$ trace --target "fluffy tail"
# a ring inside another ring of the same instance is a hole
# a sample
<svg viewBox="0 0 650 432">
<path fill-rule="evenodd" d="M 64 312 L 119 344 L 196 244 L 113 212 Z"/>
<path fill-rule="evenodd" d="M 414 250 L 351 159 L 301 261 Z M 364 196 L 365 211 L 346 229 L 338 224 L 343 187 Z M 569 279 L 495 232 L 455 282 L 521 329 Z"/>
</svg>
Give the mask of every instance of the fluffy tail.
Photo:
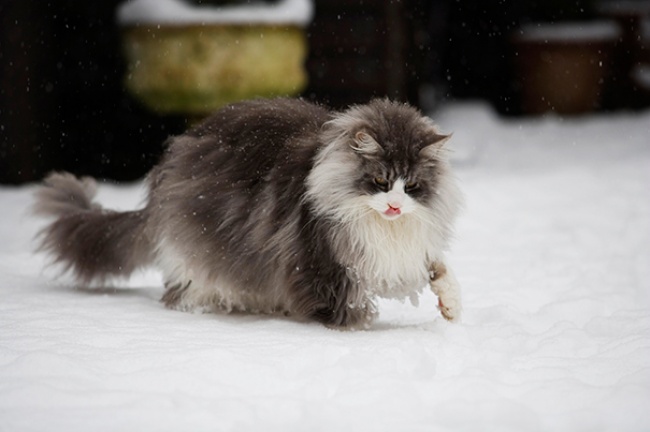
<svg viewBox="0 0 650 432">
<path fill-rule="evenodd" d="M 87 177 L 79 179 L 68 173 L 53 173 L 46 178 L 43 186 L 36 193 L 35 213 L 44 216 L 55 217 L 54 221 L 40 232 L 40 249 L 52 255 L 54 262 L 62 264 L 65 270 L 70 270 L 81 284 L 93 281 L 103 281 L 111 277 L 126 277 L 138 268 L 148 265 L 152 260 L 152 248 L 145 232 L 146 210 L 119 212 L 105 210 L 92 201 L 96 191 L 96 183 L 92 178 Z"/>
</svg>

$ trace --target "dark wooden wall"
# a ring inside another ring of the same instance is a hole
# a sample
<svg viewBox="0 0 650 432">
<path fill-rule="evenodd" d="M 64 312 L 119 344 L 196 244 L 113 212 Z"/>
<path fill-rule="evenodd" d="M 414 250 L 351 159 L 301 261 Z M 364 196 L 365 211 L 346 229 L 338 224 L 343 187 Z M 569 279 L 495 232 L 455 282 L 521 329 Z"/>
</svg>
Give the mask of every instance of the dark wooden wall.
<svg viewBox="0 0 650 432">
<path fill-rule="evenodd" d="M 115 9 L 122 0 L 83 1 L 75 0 L 1 0 L 0 5 L 0 183 L 21 183 L 35 181 L 51 170 L 68 170 L 74 173 L 124 181 L 141 178 L 158 159 L 165 139 L 184 130 L 186 123 L 182 118 L 156 116 L 143 108 L 126 93 L 122 85 L 125 67 L 120 50 L 120 37 L 115 21 Z M 316 15 L 308 30 L 310 53 L 306 64 L 310 84 L 302 96 L 337 107 L 385 96 L 413 103 L 429 111 L 438 102 L 451 98 L 480 98 L 490 101 L 500 113 L 519 115 L 518 84 L 513 75 L 511 33 L 523 21 L 589 18 L 593 1 L 533 0 L 514 2 L 496 0 L 315 0 Z M 620 106 L 630 106 L 627 100 L 615 102 Z"/>
<path fill-rule="evenodd" d="M 361 1 L 329 0 L 316 2 L 316 16 L 309 29 L 310 53 L 307 66 L 310 76 L 310 84 L 306 96 L 338 107 L 366 101 L 371 98 L 387 96 L 391 98 L 419 104 L 418 92 L 419 86 L 427 77 L 423 65 L 430 49 L 427 33 L 428 6 L 426 2 L 411 0 L 397 1 L 369 0 Z"/>
<path fill-rule="evenodd" d="M 59 0 L 44 2 L 37 0 L 3 0 L 0 4 L 0 183 L 21 183 L 37 180 L 51 170 L 68 170 L 77 174 L 122 180 L 139 179 L 158 159 L 162 142 L 169 134 L 181 131 L 185 125 L 179 119 L 159 118 L 141 107 L 125 92 L 122 83 L 125 68 L 120 51 L 120 37 L 113 19 L 118 1 L 83 2 L 71 0 Z"/>
</svg>

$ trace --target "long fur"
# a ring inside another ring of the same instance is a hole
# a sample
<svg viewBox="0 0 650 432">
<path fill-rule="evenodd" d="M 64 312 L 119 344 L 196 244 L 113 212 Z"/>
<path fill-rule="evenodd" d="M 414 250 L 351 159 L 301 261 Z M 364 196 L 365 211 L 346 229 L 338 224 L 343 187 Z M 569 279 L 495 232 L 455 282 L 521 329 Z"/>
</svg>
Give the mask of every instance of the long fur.
<svg viewBox="0 0 650 432">
<path fill-rule="evenodd" d="M 37 190 L 34 211 L 37 215 L 56 218 L 48 227 L 39 233 L 41 238 L 40 249 L 50 254 L 56 263 L 62 264 L 64 269 L 72 271 L 80 283 L 87 284 L 93 281 L 102 282 L 111 277 L 127 277 L 138 268 L 151 264 L 153 259 L 149 242 L 144 234 L 146 216 L 144 211 L 114 212 L 103 209 L 92 201 L 96 192 L 96 182 L 90 178 L 78 179 L 68 173 L 53 173 L 44 180 L 45 186 Z"/>
<path fill-rule="evenodd" d="M 300 100 L 280 99 L 243 102 L 228 106 L 183 135 L 170 139 L 163 161 L 149 174 L 149 199 L 145 209 L 129 212 L 110 212 L 93 203 L 95 184 L 91 179 L 77 179 L 69 174 L 53 174 L 37 194 L 36 212 L 56 219 L 42 233 L 42 248 L 75 274 L 82 284 L 115 276 L 127 276 L 138 267 L 154 264 L 163 271 L 166 290 L 162 300 L 171 308 L 282 313 L 339 327 L 365 327 L 376 314 L 376 296 L 414 299 L 427 282 L 460 307 L 455 282 L 441 290 L 434 287 L 434 269 L 444 268 L 443 257 L 460 204 L 460 194 L 450 172 L 443 143 L 446 139 L 431 122 L 409 106 L 381 99 L 337 113 Z M 399 201 L 398 217 L 383 213 L 387 200 Z M 454 319 L 456 305 L 444 316 Z"/>
</svg>

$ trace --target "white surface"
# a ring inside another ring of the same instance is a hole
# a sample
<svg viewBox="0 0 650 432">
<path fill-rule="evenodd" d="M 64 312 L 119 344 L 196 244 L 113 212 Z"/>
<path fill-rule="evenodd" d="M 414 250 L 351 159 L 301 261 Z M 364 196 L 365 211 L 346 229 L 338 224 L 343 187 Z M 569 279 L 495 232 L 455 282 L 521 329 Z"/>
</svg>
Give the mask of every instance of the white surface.
<svg viewBox="0 0 650 432">
<path fill-rule="evenodd" d="M 424 295 L 418 308 L 390 301 L 380 303 L 380 319 L 370 331 L 342 332 L 272 317 L 236 315 L 196 315 L 166 310 L 158 301 L 162 291 L 157 273 L 141 275 L 128 284 L 137 288 L 93 291 L 74 289 L 65 280 L 53 281 L 50 271 L 42 272 L 44 257 L 31 255 L 31 237 L 41 223 L 27 216 L 32 187 L 1 187 L 2 220 L 0 232 L 0 431 L 453 431 L 650 431 L 650 113 L 588 117 L 566 121 L 558 118 L 501 120 L 481 105 L 453 105 L 434 117 L 446 130 L 455 130 L 456 162 L 468 203 L 449 259 L 464 289 L 465 312 L 462 324 L 450 324 L 439 318 L 432 293 Z M 141 184 L 129 187 L 102 186 L 99 200 L 120 209 L 135 207 L 142 196 Z"/>
<path fill-rule="evenodd" d="M 251 2 L 241 5 L 229 5 L 220 7 L 207 5 L 195 6 L 189 4 L 182 0 L 127 0 L 118 7 L 117 16 L 118 23 L 122 25 L 138 24 L 170 24 L 174 25 L 199 24 L 290 24 L 305 26 L 310 22 L 313 14 L 313 7 L 312 0 L 283 0 L 276 4 L 265 4 L 258 2 Z"/>
</svg>

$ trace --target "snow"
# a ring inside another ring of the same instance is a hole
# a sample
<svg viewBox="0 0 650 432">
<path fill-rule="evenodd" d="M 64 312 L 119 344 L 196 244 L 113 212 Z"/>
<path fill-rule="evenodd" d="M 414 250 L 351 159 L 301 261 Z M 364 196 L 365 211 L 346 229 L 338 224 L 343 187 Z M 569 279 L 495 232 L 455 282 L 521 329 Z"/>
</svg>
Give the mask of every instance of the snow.
<svg viewBox="0 0 650 432">
<path fill-rule="evenodd" d="M 122 25 L 147 24 L 170 24 L 174 25 L 201 24 L 289 24 L 305 26 L 310 22 L 313 14 L 313 5 L 312 0 L 282 0 L 276 4 L 264 4 L 257 2 L 248 2 L 242 5 L 214 6 L 207 5 L 197 6 L 192 6 L 181 0 L 127 0 L 118 7 L 117 16 L 118 23 Z"/>
<path fill-rule="evenodd" d="M 503 120 L 479 103 L 450 105 L 433 117 L 446 131 L 453 131 L 454 162 L 468 200 L 449 259 L 463 287 L 465 312 L 462 324 L 449 324 L 438 315 L 432 293 L 424 294 L 419 307 L 383 300 L 378 321 L 369 331 L 343 332 L 275 317 L 239 315 L 191 314 L 167 310 L 160 303 L 160 278 L 156 272 L 144 273 L 125 284 L 98 290 L 76 289 L 65 279 L 54 279 L 42 256 L 32 254 L 32 236 L 43 223 L 30 217 L 27 209 L 35 186 L 0 188 L 3 211 L 0 238 L 0 430 L 5 431 L 216 431 L 492 431 L 642 431 L 650 429 L 650 178 L 650 112 L 601 115 L 573 118 L 546 117 Z M 101 185 L 99 200 L 110 207 L 125 209 L 139 205 L 144 193 L 142 183 L 124 186 Z"/>
</svg>

